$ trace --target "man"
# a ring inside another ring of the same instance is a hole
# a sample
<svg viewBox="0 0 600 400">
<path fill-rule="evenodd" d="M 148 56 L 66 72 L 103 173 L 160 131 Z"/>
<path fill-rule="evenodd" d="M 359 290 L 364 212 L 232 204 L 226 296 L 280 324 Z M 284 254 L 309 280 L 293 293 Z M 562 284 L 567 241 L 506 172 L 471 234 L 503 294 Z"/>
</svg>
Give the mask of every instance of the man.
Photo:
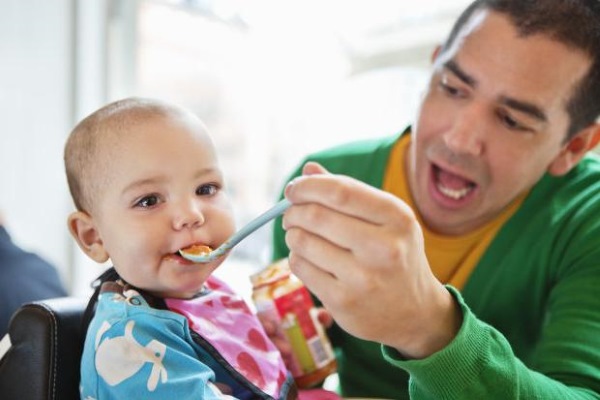
<svg viewBox="0 0 600 400">
<path fill-rule="evenodd" d="M 3 225 L 2 216 L 0 214 L 0 339 L 6 334 L 11 315 L 24 303 L 47 298 L 66 296 L 66 292 L 62 285 L 56 270 L 51 264 L 34 254 L 25 251 L 13 243 L 8 232 Z"/>
<path fill-rule="evenodd" d="M 586 154 L 600 139 L 600 3 L 596 0 L 480 0 L 468 7 L 455 25 L 444 45 L 435 53 L 432 76 L 414 125 L 398 137 L 373 140 L 342 146 L 311 156 L 297 177 L 286 187 L 285 196 L 293 203 L 274 232 L 274 259 L 289 255 L 291 267 L 333 316 L 332 339 L 338 348 L 340 385 L 343 396 L 430 399 L 569 399 L 600 398 L 600 162 L 596 156 Z"/>
</svg>

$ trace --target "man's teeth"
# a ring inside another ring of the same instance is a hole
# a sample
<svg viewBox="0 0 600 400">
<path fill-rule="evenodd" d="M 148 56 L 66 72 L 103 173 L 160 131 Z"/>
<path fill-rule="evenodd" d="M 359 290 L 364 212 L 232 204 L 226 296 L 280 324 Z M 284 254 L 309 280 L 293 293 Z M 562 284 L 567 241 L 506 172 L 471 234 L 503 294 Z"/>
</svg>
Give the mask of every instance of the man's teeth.
<svg viewBox="0 0 600 400">
<path fill-rule="evenodd" d="M 455 200 L 458 200 L 464 197 L 473 189 L 471 186 L 460 189 L 454 189 L 448 188 L 439 184 L 437 186 L 439 191 L 446 196 L 451 198 Z"/>
</svg>

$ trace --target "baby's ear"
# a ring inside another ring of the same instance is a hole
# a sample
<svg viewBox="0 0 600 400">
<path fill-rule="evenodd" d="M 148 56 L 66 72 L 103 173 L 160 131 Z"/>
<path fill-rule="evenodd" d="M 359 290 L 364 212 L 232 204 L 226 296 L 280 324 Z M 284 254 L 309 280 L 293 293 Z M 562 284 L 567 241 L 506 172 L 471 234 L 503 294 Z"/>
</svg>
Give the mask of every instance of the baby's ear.
<svg viewBox="0 0 600 400">
<path fill-rule="evenodd" d="M 69 231 L 74 238 L 81 249 L 85 254 L 98 263 L 102 263 L 108 261 L 109 255 L 104 247 L 103 242 L 92 218 L 86 213 L 81 211 L 77 211 L 68 216 L 68 223 Z"/>
<path fill-rule="evenodd" d="M 562 150 L 549 166 L 548 171 L 551 175 L 560 176 L 567 173 L 584 157 L 586 153 L 594 148 L 600 140 L 600 124 L 596 123 L 584 129 L 572 137 Z"/>
</svg>

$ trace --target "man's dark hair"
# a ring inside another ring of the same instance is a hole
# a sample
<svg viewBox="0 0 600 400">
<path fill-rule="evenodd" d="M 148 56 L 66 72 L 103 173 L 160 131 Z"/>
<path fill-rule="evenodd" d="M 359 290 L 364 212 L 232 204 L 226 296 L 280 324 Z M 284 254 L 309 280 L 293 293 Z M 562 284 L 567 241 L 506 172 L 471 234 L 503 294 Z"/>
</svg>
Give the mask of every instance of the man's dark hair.
<svg viewBox="0 0 600 400">
<path fill-rule="evenodd" d="M 595 122 L 600 113 L 600 0 L 476 0 L 463 11 L 455 23 L 443 47 L 443 51 L 450 47 L 463 27 L 477 10 L 487 9 L 507 16 L 522 37 L 538 34 L 547 36 L 571 48 L 580 50 L 589 56 L 591 61 L 591 66 L 588 72 L 575 86 L 566 107 L 570 120 L 566 138 L 570 138 L 579 131 Z"/>
</svg>

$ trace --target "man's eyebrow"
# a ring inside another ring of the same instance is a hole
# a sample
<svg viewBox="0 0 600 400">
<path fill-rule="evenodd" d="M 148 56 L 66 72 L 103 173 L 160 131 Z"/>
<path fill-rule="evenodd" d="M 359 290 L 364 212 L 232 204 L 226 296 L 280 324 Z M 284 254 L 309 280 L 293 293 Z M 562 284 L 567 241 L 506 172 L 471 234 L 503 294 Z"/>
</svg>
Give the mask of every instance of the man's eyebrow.
<svg viewBox="0 0 600 400">
<path fill-rule="evenodd" d="M 532 103 L 519 100 L 501 95 L 500 99 L 500 103 L 505 105 L 508 107 L 529 115 L 538 120 L 546 123 L 548 119 L 542 108 Z"/>
<path fill-rule="evenodd" d="M 473 77 L 468 74 L 453 60 L 448 60 L 444 65 L 444 67 L 458 77 L 462 81 L 466 84 L 472 87 L 476 87 L 477 81 Z"/>
</svg>

